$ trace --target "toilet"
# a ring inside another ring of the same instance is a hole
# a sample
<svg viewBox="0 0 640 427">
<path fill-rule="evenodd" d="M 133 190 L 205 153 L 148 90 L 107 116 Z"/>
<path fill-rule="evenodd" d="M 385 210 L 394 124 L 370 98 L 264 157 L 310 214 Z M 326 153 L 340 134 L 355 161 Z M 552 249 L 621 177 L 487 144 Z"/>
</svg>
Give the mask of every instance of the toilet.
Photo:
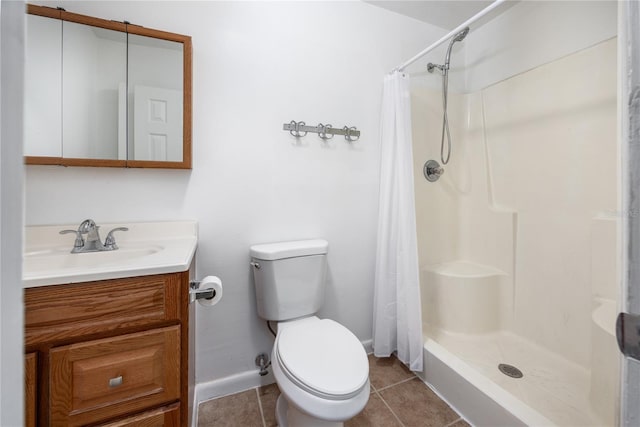
<svg viewBox="0 0 640 427">
<path fill-rule="evenodd" d="M 271 358 L 274 376 L 281 392 L 276 405 L 276 416 L 279 427 L 315 427 L 342 426 L 343 422 L 355 416 L 363 410 L 368 401 L 370 392 L 368 360 L 362 344 L 353 333 L 339 323 L 329 319 L 321 319 L 315 316 L 324 301 L 324 295 L 328 241 L 320 239 L 254 245 L 250 247 L 251 262 L 255 283 L 258 315 L 265 320 L 277 322 L 277 332 Z"/>
</svg>

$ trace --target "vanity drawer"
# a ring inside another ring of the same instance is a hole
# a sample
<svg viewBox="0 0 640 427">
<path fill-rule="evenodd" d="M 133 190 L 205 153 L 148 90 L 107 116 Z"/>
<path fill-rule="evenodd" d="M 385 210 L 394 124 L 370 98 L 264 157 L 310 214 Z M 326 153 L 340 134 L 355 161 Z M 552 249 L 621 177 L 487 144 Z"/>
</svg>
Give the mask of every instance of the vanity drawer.
<svg viewBox="0 0 640 427">
<path fill-rule="evenodd" d="M 97 422 L 175 401 L 180 398 L 180 326 L 173 326 L 164 328 L 53 348 L 50 352 L 50 425 L 78 426 Z"/>
<path fill-rule="evenodd" d="M 188 273 L 178 273 L 118 279 L 76 284 L 49 286 L 25 289 L 25 342 L 27 346 L 41 342 L 55 342 L 85 335 L 97 334 L 132 327 L 151 326 L 163 321 L 181 320 L 179 303 L 182 289 L 183 276 Z"/>
<path fill-rule="evenodd" d="M 160 408 L 116 421 L 98 425 L 97 427 L 180 427 L 180 404 L 175 404 Z"/>
</svg>

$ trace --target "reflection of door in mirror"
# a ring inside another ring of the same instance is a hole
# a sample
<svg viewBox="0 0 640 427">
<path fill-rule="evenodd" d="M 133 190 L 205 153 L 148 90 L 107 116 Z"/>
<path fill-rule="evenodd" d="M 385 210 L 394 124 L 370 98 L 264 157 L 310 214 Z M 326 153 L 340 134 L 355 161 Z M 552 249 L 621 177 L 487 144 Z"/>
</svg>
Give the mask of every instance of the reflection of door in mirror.
<svg viewBox="0 0 640 427">
<path fill-rule="evenodd" d="M 183 92 L 177 90 L 143 86 L 134 86 L 134 99 L 133 120 L 134 136 L 132 145 L 133 151 L 133 158 L 137 160 L 166 161 L 182 161 L 182 135 L 183 131 L 181 118 L 183 111 Z"/>
<path fill-rule="evenodd" d="M 183 55 L 183 43 L 137 35 L 129 34 L 128 68 L 129 128 L 128 148 L 129 159 L 140 160 L 181 162 L 183 158 Z"/>
<path fill-rule="evenodd" d="M 63 157 L 68 158 L 109 159 L 125 159 L 125 152 L 119 154 L 118 145 L 120 103 L 119 98 L 119 88 L 126 83 L 127 63 L 127 54 L 126 33 L 65 21 L 63 25 L 62 72 L 63 92 L 62 96 L 63 114 L 62 132 L 64 144 Z"/>
<path fill-rule="evenodd" d="M 62 21 L 35 15 L 27 15 L 26 22 L 25 53 L 24 154 L 30 156 L 62 157 L 62 113 L 61 108 L 62 96 L 61 83 L 62 64 L 60 55 L 62 47 Z"/>
</svg>

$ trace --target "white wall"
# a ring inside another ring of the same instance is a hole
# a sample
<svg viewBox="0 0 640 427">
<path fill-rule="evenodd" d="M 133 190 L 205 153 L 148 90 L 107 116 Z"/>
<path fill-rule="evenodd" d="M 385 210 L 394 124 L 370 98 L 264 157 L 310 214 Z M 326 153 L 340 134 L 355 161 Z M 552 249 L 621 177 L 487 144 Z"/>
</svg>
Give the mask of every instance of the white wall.
<svg viewBox="0 0 640 427">
<path fill-rule="evenodd" d="M 24 169 L 22 165 L 22 139 L 24 47 L 24 3 L 20 1 L 2 1 L 0 5 L 0 91 L 1 95 L 0 112 L 0 308 L 0 426 L 22 426 L 24 421 L 23 400 L 24 392 L 23 359 L 23 319 L 21 273 L 23 214 L 23 199 L 22 194 Z"/>
<path fill-rule="evenodd" d="M 329 289 L 321 315 L 341 321 L 362 340 L 371 339 L 374 259 L 377 217 L 379 153 L 378 136 L 382 78 L 386 72 L 442 35 L 445 31 L 361 2 L 68 2 L 55 2 L 71 11 L 192 35 L 193 39 L 193 130 L 194 162 L 192 171 L 73 168 L 33 166 L 27 168 L 26 212 L 28 224 L 76 223 L 89 216 L 100 222 L 137 221 L 194 217 L 200 224 L 200 240 L 197 256 L 197 276 L 212 274 L 222 277 L 225 288 L 224 301 L 210 309 L 197 308 L 197 381 L 201 383 L 254 368 L 255 354 L 272 349 L 272 337 L 256 314 L 253 285 L 248 264 L 248 247 L 255 243 L 322 236 L 329 241 Z M 351 145 L 338 136 L 326 144 L 312 134 L 298 141 L 280 129 L 290 120 L 356 126 L 363 132 L 360 141 Z"/>
</svg>

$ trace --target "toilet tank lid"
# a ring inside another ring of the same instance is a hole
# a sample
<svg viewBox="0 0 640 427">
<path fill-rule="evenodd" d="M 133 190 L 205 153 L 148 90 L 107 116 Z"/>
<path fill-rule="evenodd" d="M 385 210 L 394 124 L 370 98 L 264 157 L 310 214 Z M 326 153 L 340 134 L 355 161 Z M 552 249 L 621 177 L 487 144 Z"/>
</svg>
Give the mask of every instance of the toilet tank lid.
<svg viewBox="0 0 640 427">
<path fill-rule="evenodd" d="M 264 260 L 275 260 L 294 257 L 326 254 L 328 249 L 328 242 L 323 239 L 312 239 L 310 240 L 304 240 L 283 242 L 263 244 L 254 245 L 250 247 L 250 254 L 252 258 Z"/>
</svg>

